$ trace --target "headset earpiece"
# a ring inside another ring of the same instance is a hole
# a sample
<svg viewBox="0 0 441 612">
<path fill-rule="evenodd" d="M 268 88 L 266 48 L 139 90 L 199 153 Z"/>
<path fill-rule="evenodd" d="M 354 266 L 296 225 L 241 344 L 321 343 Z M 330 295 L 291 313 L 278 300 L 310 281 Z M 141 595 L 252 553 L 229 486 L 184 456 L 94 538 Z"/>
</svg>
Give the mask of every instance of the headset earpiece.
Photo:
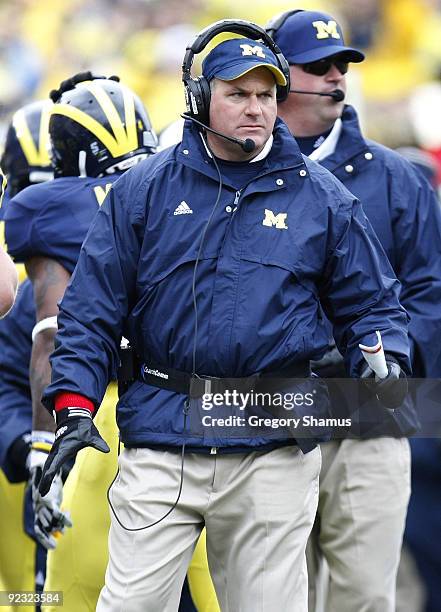
<svg viewBox="0 0 441 612">
<path fill-rule="evenodd" d="M 280 67 L 285 77 L 287 83 L 285 86 L 277 85 L 277 101 L 281 102 L 285 101 L 288 97 L 290 89 L 290 68 L 288 63 L 286 59 L 279 49 L 275 54 L 278 61 Z"/>
<path fill-rule="evenodd" d="M 209 83 L 206 78 L 202 76 L 194 78 L 188 75 L 185 79 L 183 78 L 186 99 L 187 113 L 208 125 L 209 117 L 209 109 L 211 94 Z"/>
</svg>

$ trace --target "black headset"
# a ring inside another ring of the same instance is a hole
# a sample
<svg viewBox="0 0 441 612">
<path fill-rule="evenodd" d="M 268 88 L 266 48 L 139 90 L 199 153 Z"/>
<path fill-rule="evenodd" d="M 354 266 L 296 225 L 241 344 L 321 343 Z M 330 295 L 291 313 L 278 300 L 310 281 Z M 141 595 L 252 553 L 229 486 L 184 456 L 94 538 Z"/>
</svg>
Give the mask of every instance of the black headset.
<svg viewBox="0 0 441 612">
<path fill-rule="evenodd" d="M 300 12 L 304 12 L 304 9 L 295 9 L 297 10 L 292 10 L 281 13 L 270 20 L 265 26 L 265 30 L 268 35 L 273 38 L 277 32 L 283 25 L 289 17 Z"/>
<path fill-rule="evenodd" d="M 289 64 L 276 44 L 265 30 L 254 23 L 243 20 L 231 20 L 227 19 L 218 21 L 201 31 L 190 45 L 186 47 L 186 51 L 182 66 L 182 80 L 184 84 L 187 109 L 187 113 L 191 116 L 208 125 L 210 100 L 211 96 L 209 81 L 203 76 L 192 78 L 191 69 L 195 55 L 203 51 L 210 41 L 219 34 L 225 32 L 235 33 L 257 41 L 261 40 L 275 55 L 280 69 L 285 77 L 287 85 L 283 86 L 277 86 L 277 100 L 281 102 L 287 98 L 290 87 L 290 79 Z"/>
</svg>

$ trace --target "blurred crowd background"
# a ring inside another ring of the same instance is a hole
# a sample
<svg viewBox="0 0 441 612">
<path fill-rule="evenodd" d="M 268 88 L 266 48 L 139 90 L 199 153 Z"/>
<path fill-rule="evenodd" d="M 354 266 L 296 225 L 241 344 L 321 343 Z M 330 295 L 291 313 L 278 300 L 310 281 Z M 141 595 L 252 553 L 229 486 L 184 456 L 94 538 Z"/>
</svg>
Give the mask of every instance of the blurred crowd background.
<svg viewBox="0 0 441 612">
<path fill-rule="evenodd" d="M 351 64 L 349 100 L 355 101 L 361 113 L 364 128 L 368 135 L 392 147 L 416 145 L 435 150 L 441 148 L 441 0 L 305 0 L 299 3 L 276 0 L 250 0 L 242 2 L 235 0 L 0 0 L 0 145 L 12 113 L 24 103 L 44 97 L 66 77 L 87 68 L 107 75 L 116 74 L 139 94 L 148 107 L 154 127 L 159 132 L 184 110 L 183 89 L 180 80 L 180 69 L 186 45 L 198 31 L 213 21 L 224 18 L 248 19 L 262 25 L 278 12 L 298 8 L 318 9 L 331 12 L 342 24 L 348 43 L 363 50 L 368 59 L 360 65 Z M 198 74 L 199 64 L 195 62 L 194 73 Z"/>
</svg>

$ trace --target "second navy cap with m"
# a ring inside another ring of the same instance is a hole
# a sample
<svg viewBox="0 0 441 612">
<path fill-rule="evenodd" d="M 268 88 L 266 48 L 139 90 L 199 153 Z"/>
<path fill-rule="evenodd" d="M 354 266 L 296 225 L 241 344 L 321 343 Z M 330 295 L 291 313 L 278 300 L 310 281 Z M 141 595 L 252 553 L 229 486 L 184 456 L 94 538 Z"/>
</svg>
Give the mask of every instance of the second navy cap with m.
<svg viewBox="0 0 441 612">
<path fill-rule="evenodd" d="M 313 62 L 338 54 L 344 54 L 345 61 L 358 63 L 364 60 L 365 56 L 359 50 L 345 45 L 342 29 L 332 16 L 325 13 L 315 11 L 299 10 L 290 15 L 274 33 L 273 38 L 290 64 L 301 64 Z"/>
</svg>

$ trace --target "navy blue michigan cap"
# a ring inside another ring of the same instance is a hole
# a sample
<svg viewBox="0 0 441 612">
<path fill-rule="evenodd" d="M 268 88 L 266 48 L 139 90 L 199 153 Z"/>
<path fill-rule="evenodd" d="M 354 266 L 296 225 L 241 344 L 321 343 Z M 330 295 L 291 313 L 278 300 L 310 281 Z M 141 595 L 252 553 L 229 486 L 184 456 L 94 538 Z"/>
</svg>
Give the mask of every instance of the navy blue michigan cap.
<svg viewBox="0 0 441 612">
<path fill-rule="evenodd" d="M 290 15 L 273 35 L 275 41 L 290 64 L 300 64 L 312 62 L 337 54 L 344 54 L 347 62 L 362 62 L 366 56 L 358 50 L 345 45 L 342 29 L 332 16 L 321 12 L 302 10 Z"/>
<path fill-rule="evenodd" d="M 276 83 L 283 86 L 286 85 L 286 79 L 283 73 L 279 67 L 278 62 L 273 52 L 269 48 L 253 39 L 245 38 L 233 38 L 225 41 L 213 48 L 203 61 L 202 66 L 202 73 L 208 81 L 215 77 L 221 80 L 229 81 L 240 77 L 252 70 L 259 67 L 266 67 L 273 73 Z"/>
</svg>

